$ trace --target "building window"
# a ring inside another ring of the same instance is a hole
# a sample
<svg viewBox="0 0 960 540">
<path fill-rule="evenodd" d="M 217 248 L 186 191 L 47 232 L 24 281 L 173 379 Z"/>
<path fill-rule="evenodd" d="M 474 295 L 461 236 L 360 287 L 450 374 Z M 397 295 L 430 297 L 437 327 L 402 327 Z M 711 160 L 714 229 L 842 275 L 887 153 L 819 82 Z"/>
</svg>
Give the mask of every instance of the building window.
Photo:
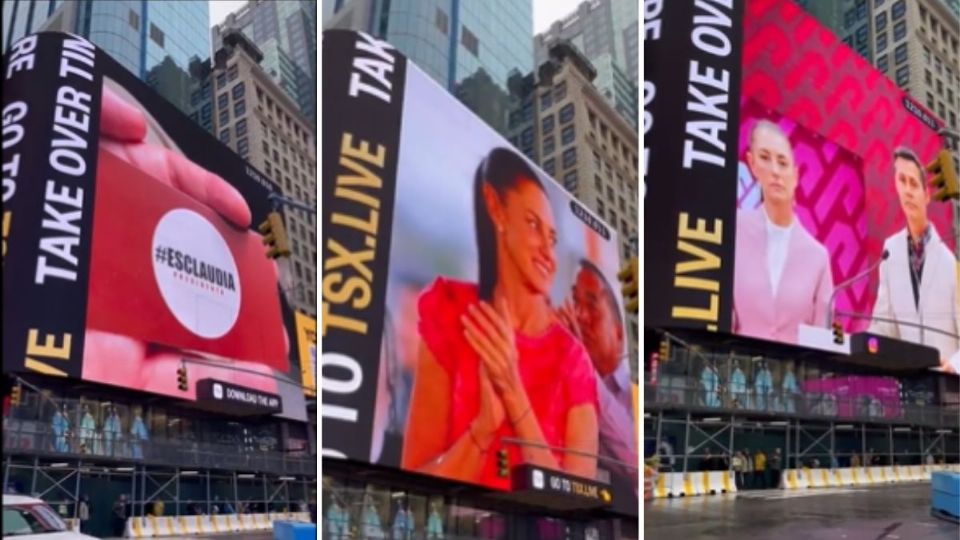
<svg viewBox="0 0 960 540">
<path fill-rule="evenodd" d="M 547 135 L 552 133 L 554 128 L 554 117 L 551 113 L 551 115 L 544 117 L 541 122 L 542 135 Z"/>
<path fill-rule="evenodd" d="M 234 115 L 239 117 L 245 113 L 245 100 L 242 99 L 234 103 Z"/>
<path fill-rule="evenodd" d="M 551 92 L 547 92 L 540 96 L 540 108 L 542 112 L 552 106 L 553 101 L 552 97 L 553 97 Z"/>
<path fill-rule="evenodd" d="M 551 135 L 543 138 L 543 155 L 548 156 L 554 152 L 555 146 L 555 138 Z"/>
<path fill-rule="evenodd" d="M 221 125 L 225 125 L 230 122 L 229 121 L 229 109 L 225 109 L 219 113 L 219 124 Z"/>
<path fill-rule="evenodd" d="M 561 144 L 564 145 L 569 144 L 573 142 L 575 135 L 574 126 L 575 125 L 571 124 L 566 126 L 562 129 L 561 136 Z"/>
<path fill-rule="evenodd" d="M 938 114 L 941 119 L 947 118 L 946 117 L 944 103 L 940 102 L 938 104 Z"/>
<path fill-rule="evenodd" d="M 479 42 L 476 36 L 465 26 L 462 27 L 461 44 L 476 57 L 478 57 Z"/>
<path fill-rule="evenodd" d="M 226 91 L 218 96 L 217 101 L 218 110 L 224 109 L 228 106 L 229 102 L 229 96 Z"/>
<path fill-rule="evenodd" d="M 134 12 L 133 10 L 129 10 L 128 15 L 128 22 L 133 29 L 139 31 L 140 22 L 140 18 L 138 13 Z"/>
<path fill-rule="evenodd" d="M 939 57 L 935 57 L 935 65 L 936 73 L 939 75 L 943 74 L 942 73 L 942 63 Z"/>
<path fill-rule="evenodd" d="M 561 109 L 559 113 L 560 119 L 560 123 L 564 124 L 572 120 L 574 115 L 574 107 L 572 103 L 569 103 Z"/>
<path fill-rule="evenodd" d="M 595 175 L 595 179 L 594 185 L 595 189 L 598 193 L 602 192 L 602 179 L 597 175 Z"/>
<path fill-rule="evenodd" d="M 936 82 L 936 87 L 938 95 L 942 95 L 943 93 L 943 84 L 942 80 L 938 79 Z"/>
<path fill-rule="evenodd" d="M 878 35 L 876 40 L 876 44 L 877 52 L 880 53 L 886 50 L 887 46 L 887 35 L 884 31 L 884 33 Z"/>
<path fill-rule="evenodd" d="M 903 43 L 896 47 L 895 54 L 895 59 L 896 65 L 906 61 L 907 57 L 907 43 Z"/>
<path fill-rule="evenodd" d="M 210 120 L 212 113 L 212 107 L 210 103 L 205 103 L 201 109 L 201 118 L 204 120 Z"/>
<path fill-rule="evenodd" d="M 237 142 L 237 148 L 238 154 L 245 158 L 249 154 L 249 144 L 247 138 L 240 138 Z"/>
<path fill-rule="evenodd" d="M 882 12 L 875 17 L 875 30 L 879 32 L 885 29 L 887 25 L 887 12 Z"/>
<path fill-rule="evenodd" d="M 883 55 L 878 57 L 877 66 L 880 71 L 886 72 L 888 68 L 888 59 L 887 55 Z"/>
<path fill-rule="evenodd" d="M 238 77 L 238 67 L 236 63 L 235 63 L 228 67 L 227 74 L 228 80 L 232 82 L 234 80 Z"/>
<path fill-rule="evenodd" d="M 909 66 L 904 65 L 897 69 L 896 74 L 896 78 L 898 85 L 902 87 L 906 85 L 909 81 Z"/>
<path fill-rule="evenodd" d="M 270 148 L 268 143 L 266 140 L 262 141 L 262 148 L 265 155 L 269 157 L 270 152 Z"/>
<path fill-rule="evenodd" d="M 885 2 L 885 0 L 875 0 L 875 7 L 879 7 L 882 6 Z"/>
<path fill-rule="evenodd" d="M 237 137 L 241 137 L 247 134 L 247 123 L 246 119 L 242 119 L 237 121 L 235 128 Z"/>
<path fill-rule="evenodd" d="M 528 121 L 532 119 L 533 115 L 533 102 L 528 102 L 523 105 L 522 112 L 522 118 L 524 121 Z"/>
<path fill-rule="evenodd" d="M 245 86 L 243 81 L 235 85 L 232 89 L 232 95 L 234 100 L 242 98 L 245 94 Z"/>
<path fill-rule="evenodd" d="M 563 179 L 563 183 L 565 187 L 568 191 L 575 191 L 577 187 L 577 170 L 571 170 L 564 175 Z"/>
<path fill-rule="evenodd" d="M 441 9 L 437 8 L 435 15 L 435 24 L 438 29 L 445 35 L 447 35 L 449 30 L 449 18 L 447 14 Z"/>
<path fill-rule="evenodd" d="M 892 20 L 897 20 L 904 16 L 906 8 L 905 0 L 899 0 L 893 4 L 891 10 L 891 16 Z"/>
<path fill-rule="evenodd" d="M 618 196 L 618 205 L 621 212 L 626 212 L 626 207 L 625 200 L 622 196 Z"/>
<path fill-rule="evenodd" d="M 548 173 L 552 177 L 555 173 L 555 159 L 551 158 L 544 161 L 544 171 Z"/>
<path fill-rule="evenodd" d="M 927 94 L 926 92 L 926 104 L 929 109 L 933 110 L 934 108 L 934 98 L 932 94 L 928 92 Z"/>
<path fill-rule="evenodd" d="M 567 85 L 566 81 L 562 81 L 554 87 L 554 101 L 558 102 L 562 100 L 566 97 Z"/>
<path fill-rule="evenodd" d="M 858 45 L 861 44 L 866 43 L 868 34 L 868 30 L 866 24 L 857 29 L 856 34 L 856 42 Z"/>
<path fill-rule="evenodd" d="M 229 128 L 220 131 L 219 138 L 220 141 L 224 143 L 229 143 L 230 139 L 230 132 Z"/>
<path fill-rule="evenodd" d="M 150 38 L 162 48 L 164 47 L 164 33 L 152 23 L 150 25 Z"/>
<path fill-rule="evenodd" d="M 522 132 L 521 137 L 521 146 L 528 147 L 532 146 L 533 142 L 533 128 L 528 127 Z"/>
<path fill-rule="evenodd" d="M 957 117 L 955 113 L 951 111 L 950 113 L 949 111 L 949 125 L 954 126 L 958 125 L 957 124 Z"/>
<path fill-rule="evenodd" d="M 928 70 L 924 70 L 925 72 L 925 81 L 927 85 L 932 86 L 933 86 L 933 84 L 932 73 Z"/>
<path fill-rule="evenodd" d="M 923 51 L 923 52 L 925 63 L 929 65 L 931 61 L 931 52 L 929 48 L 924 46 Z"/>
<path fill-rule="evenodd" d="M 855 21 L 856 13 L 854 9 L 848 9 L 844 14 L 844 28 L 849 28 L 854 25 Z"/>
<path fill-rule="evenodd" d="M 562 155 L 562 163 L 564 168 L 570 167 L 576 164 L 576 148 L 572 147 L 565 150 Z"/>
<path fill-rule="evenodd" d="M 894 41 L 898 41 L 902 39 L 906 36 L 906 21 L 902 20 L 894 24 Z"/>
</svg>

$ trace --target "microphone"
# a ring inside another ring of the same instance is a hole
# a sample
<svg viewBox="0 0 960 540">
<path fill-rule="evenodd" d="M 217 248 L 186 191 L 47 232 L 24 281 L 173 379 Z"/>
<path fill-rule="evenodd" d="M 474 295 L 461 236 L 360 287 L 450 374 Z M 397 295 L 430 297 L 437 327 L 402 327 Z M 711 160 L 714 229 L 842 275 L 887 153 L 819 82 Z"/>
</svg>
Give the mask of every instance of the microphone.
<svg viewBox="0 0 960 540">
<path fill-rule="evenodd" d="M 866 269 L 853 277 L 846 280 L 835 287 L 829 299 L 827 309 L 827 322 L 826 327 L 829 328 L 833 326 L 833 308 L 835 297 L 839 292 L 848 288 L 854 283 L 867 276 L 877 269 L 888 258 L 890 254 L 889 250 L 884 249 L 881 257 Z"/>
</svg>

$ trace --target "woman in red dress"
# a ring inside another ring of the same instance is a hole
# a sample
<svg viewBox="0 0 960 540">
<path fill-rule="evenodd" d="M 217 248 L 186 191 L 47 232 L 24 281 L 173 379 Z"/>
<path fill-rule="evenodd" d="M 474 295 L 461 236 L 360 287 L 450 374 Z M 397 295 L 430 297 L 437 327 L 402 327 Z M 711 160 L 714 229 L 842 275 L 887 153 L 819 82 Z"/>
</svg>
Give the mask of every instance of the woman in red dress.
<svg viewBox="0 0 960 540">
<path fill-rule="evenodd" d="M 479 165 L 474 182 L 474 204 L 479 265 L 479 284 L 472 284 L 439 277 L 421 293 L 418 304 L 420 344 L 402 457 L 402 468 L 494 487 L 509 488 L 509 479 L 497 475 L 496 453 L 501 448 L 507 449 L 511 465 L 524 462 L 588 478 L 595 477 L 598 440 L 596 381 L 586 350 L 559 321 L 547 297 L 556 271 L 554 217 L 543 185 L 524 159 L 509 149 L 497 148 Z M 520 439 L 530 444 L 504 444 L 503 438 Z"/>
</svg>

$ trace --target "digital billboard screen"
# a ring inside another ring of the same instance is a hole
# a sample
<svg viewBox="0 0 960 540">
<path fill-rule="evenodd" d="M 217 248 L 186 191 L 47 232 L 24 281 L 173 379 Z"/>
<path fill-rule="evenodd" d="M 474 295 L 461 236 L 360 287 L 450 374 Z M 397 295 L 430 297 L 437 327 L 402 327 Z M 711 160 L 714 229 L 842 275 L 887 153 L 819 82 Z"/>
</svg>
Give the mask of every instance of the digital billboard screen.
<svg viewBox="0 0 960 540">
<path fill-rule="evenodd" d="M 645 313 L 647 324 L 669 328 L 695 328 L 814 348 L 836 321 L 846 333 L 869 332 L 932 347 L 938 351 L 942 370 L 960 371 L 960 307 L 952 205 L 935 201 L 926 168 L 944 145 L 938 131 L 944 124 L 900 87 L 922 74 L 898 67 L 896 72 L 882 73 L 790 0 L 747 0 L 733 3 L 647 2 L 645 107 L 646 209 L 646 226 Z M 890 58 L 906 54 L 905 43 L 878 59 L 881 65 L 896 65 Z"/>
<path fill-rule="evenodd" d="M 497 453 L 505 449 L 509 468 L 527 464 L 610 484 L 614 506 L 636 514 L 637 456 L 624 315 L 616 277 L 620 262 L 616 232 L 416 66 L 387 44 L 363 34 L 332 30 L 324 33 L 323 258 L 322 374 L 324 454 L 366 461 L 500 490 L 511 490 L 510 475 L 501 471 Z"/>
<path fill-rule="evenodd" d="M 260 235 L 252 228 L 272 209 L 268 196 L 277 189 L 256 170 L 84 38 L 60 33 L 41 33 L 15 42 L 4 59 L 4 184 L 3 335 L 4 371 L 70 377 L 188 400 L 198 400 L 197 382 L 205 380 L 263 395 L 278 396 L 283 405 L 269 410 L 291 419 L 305 420 L 306 411 L 299 373 L 290 366 L 299 364 L 288 303 L 283 297 L 278 266 L 266 256 Z M 188 389 L 179 389 L 178 370 L 187 367 Z"/>
</svg>

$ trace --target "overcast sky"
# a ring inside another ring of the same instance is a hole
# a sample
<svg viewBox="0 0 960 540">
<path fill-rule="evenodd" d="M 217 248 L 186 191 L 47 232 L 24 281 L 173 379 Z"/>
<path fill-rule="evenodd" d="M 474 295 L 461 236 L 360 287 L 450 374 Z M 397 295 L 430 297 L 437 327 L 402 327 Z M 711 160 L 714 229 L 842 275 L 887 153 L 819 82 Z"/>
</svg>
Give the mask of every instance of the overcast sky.
<svg viewBox="0 0 960 540">
<path fill-rule="evenodd" d="M 551 23 L 574 11 L 582 0 L 533 0 L 533 11 L 534 33 L 542 32 L 549 27 Z M 223 21 L 228 14 L 239 9 L 245 4 L 247 0 L 210 0 L 210 27 Z M 485 0 L 465 0 L 469 1 L 487 1 Z"/>
</svg>

